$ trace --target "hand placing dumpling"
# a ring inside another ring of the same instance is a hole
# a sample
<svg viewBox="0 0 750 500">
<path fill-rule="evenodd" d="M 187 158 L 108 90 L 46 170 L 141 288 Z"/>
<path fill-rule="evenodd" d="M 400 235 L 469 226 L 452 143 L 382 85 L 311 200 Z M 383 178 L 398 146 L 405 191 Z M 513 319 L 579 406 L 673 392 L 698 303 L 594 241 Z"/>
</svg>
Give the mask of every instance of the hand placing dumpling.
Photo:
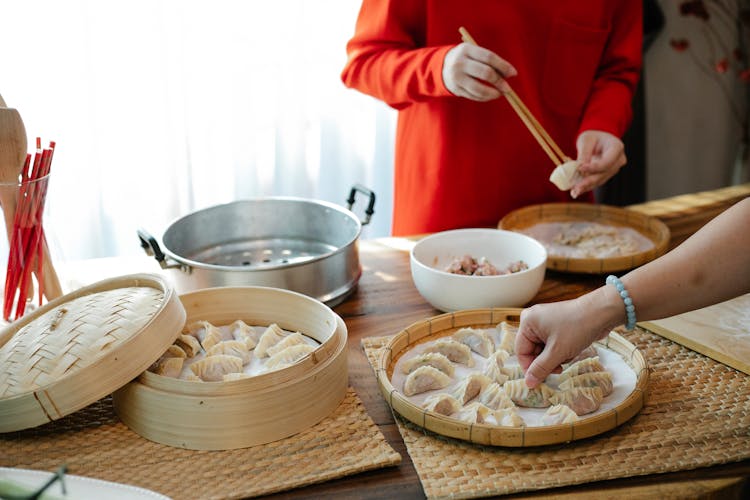
<svg viewBox="0 0 750 500">
<path fill-rule="evenodd" d="M 580 178 L 571 189 L 571 196 L 575 198 L 584 193 L 602 185 L 617 173 L 626 163 L 626 159 L 623 142 L 611 133 L 595 130 L 588 130 L 581 133 L 578 137 L 576 144 L 578 155 L 577 159 L 580 164 L 578 168 L 578 174 Z"/>
</svg>

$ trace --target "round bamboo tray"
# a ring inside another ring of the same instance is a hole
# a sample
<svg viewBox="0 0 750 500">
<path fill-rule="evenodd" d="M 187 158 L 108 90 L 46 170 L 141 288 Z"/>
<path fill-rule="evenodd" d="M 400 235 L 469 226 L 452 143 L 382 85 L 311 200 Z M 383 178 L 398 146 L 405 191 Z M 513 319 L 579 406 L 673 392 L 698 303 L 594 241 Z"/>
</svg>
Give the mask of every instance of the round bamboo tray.
<svg viewBox="0 0 750 500">
<path fill-rule="evenodd" d="M 136 377 L 153 363 L 166 348 L 173 343 L 185 321 L 185 310 L 176 295 L 164 279 L 157 275 L 142 274 L 119 277 L 102 281 L 56 299 L 8 326 L 0 334 L 0 432 L 14 431 L 37 426 L 61 418 L 94 402 Z"/>
<path fill-rule="evenodd" d="M 320 347 L 290 367 L 231 382 L 195 382 L 162 376 L 148 371 L 143 372 L 138 379 L 126 385 L 114 393 L 114 407 L 121 420 L 131 429 L 149 440 L 176 447 L 199 450 L 222 450 L 248 447 L 284 438 L 310 427 L 329 415 L 343 401 L 348 383 L 346 347 L 347 333 L 345 324 L 332 310 L 320 302 L 301 294 L 279 289 L 260 287 L 225 287 L 199 290 L 180 296 L 187 313 L 187 323 L 204 319 L 217 326 L 228 324 L 239 318 L 251 325 L 266 325 L 276 323 L 285 330 L 302 332 L 321 343 Z"/>
<path fill-rule="evenodd" d="M 507 230 L 520 231 L 536 224 L 546 222 L 572 222 L 577 221 L 594 222 L 614 226 L 632 228 L 653 242 L 654 246 L 650 250 L 615 257 L 603 258 L 575 258 L 559 256 L 548 251 L 547 269 L 565 272 L 598 274 L 633 269 L 666 253 L 670 239 L 670 230 L 660 219 L 637 212 L 607 205 L 583 203 L 549 203 L 525 207 L 511 212 L 500 220 L 498 228 Z"/>
<path fill-rule="evenodd" d="M 426 410 L 414 404 L 390 383 L 397 359 L 417 344 L 451 335 L 461 327 L 493 328 L 501 321 L 515 323 L 519 321 L 521 309 L 500 308 L 466 310 L 443 314 L 414 323 L 394 336 L 383 349 L 376 365 L 377 378 L 382 394 L 392 409 L 415 424 L 438 434 L 483 445 L 514 447 L 524 447 L 557 444 L 590 437 L 605 432 L 618 426 L 634 416 L 643 407 L 648 380 L 648 371 L 646 362 L 636 347 L 615 332 L 611 332 L 607 338 L 596 344 L 619 354 L 636 373 L 637 379 L 635 388 L 618 406 L 608 411 L 588 417 L 582 417 L 579 421 L 569 424 L 529 427 L 510 427 L 487 424 L 472 424 Z"/>
</svg>

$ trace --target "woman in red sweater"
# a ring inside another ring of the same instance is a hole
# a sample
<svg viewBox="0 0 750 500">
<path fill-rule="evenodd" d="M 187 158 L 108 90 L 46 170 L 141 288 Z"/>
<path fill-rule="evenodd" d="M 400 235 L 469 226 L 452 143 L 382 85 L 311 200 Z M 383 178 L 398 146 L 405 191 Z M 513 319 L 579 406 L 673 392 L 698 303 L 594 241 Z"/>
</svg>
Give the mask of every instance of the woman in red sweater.
<svg viewBox="0 0 750 500">
<path fill-rule="evenodd" d="M 626 163 L 621 140 L 631 118 L 631 101 L 640 70 L 642 29 L 640 0 L 363 0 L 354 36 L 347 45 L 348 60 L 341 77 L 346 85 L 380 99 L 399 111 L 396 144 L 393 235 L 425 233 L 460 227 L 494 227 L 507 212 L 529 204 L 570 200 L 572 195 L 592 202 L 591 190 L 607 181 Z M 559 191 L 548 179 L 554 167 L 501 94 L 509 83 L 567 155 L 579 159 L 583 178 L 568 192 Z M 459 26 L 465 26 L 480 46 L 460 43 Z"/>
</svg>

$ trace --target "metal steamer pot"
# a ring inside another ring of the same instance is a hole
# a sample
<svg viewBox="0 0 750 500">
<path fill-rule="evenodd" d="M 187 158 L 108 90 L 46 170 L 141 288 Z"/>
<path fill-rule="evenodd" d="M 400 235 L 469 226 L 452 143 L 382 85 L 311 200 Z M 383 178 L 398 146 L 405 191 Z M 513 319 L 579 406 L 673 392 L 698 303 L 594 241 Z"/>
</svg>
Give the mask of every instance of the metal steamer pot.
<svg viewBox="0 0 750 500">
<path fill-rule="evenodd" d="M 218 286 L 266 286 L 296 291 L 317 299 L 330 306 L 338 305 L 355 289 L 361 275 L 357 242 L 363 225 L 368 224 L 374 211 L 375 193 L 357 184 L 350 191 L 346 209 L 328 202 L 290 197 L 270 197 L 237 201 L 200 210 L 176 220 L 165 230 L 161 246 L 154 237 L 143 229 L 138 230 L 139 241 L 147 254 L 154 256 L 163 269 L 172 269 L 175 287 L 179 293 Z M 351 211 L 357 191 L 366 195 L 369 199 L 363 222 Z"/>
</svg>

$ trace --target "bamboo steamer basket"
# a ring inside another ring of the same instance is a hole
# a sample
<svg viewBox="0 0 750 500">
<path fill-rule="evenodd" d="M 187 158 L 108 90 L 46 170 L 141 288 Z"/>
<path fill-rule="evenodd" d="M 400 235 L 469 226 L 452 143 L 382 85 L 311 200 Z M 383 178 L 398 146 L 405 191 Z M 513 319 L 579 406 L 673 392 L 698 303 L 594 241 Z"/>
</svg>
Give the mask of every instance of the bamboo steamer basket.
<svg viewBox="0 0 750 500">
<path fill-rule="evenodd" d="M 61 418 L 82 408 L 109 394 L 140 374 L 175 340 L 185 320 L 185 310 L 170 286 L 159 275 L 139 274 L 105 280 L 60 297 L 7 326 L 0 334 L 0 433 L 30 428 Z"/>
<path fill-rule="evenodd" d="M 584 416 L 575 423 L 534 427 L 512 427 L 463 422 L 422 408 L 413 403 L 390 383 L 398 358 L 418 344 L 452 334 L 461 327 L 492 328 L 502 321 L 518 324 L 521 309 L 509 308 L 491 308 L 466 310 L 443 314 L 414 323 L 394 336 L 384 347 L 376 363 L 377 380 L 382 394 L 392 409 L 413 423 L 438 434 L 478 444 L 509 447 L 526 447 L 564 443 L 597 435 L 617 427 L 638 413 L 644 404 L 649 375 L 646 362 L 638 349 L 617 333 L 611 332 L 608 337 L 595 344 L 618 353 L 635 372 L 637 377 L 635 388 L 620 404 L 608 411 L 588 417 Z"/>
<path fill-rule="evenodd" d="M 195 291 L 180 296 L 187 313 L 187 323 L 204 319 L 215 325 L 226 325 L 239 318 L 251 325 L 265 325 L 276 323 L 285 330 L 299 331 L 321 343 L 320 347 L 290 367 L 231 382 L 195 382 L 162 376 L 146 371 L 113 394 L 115 411 L 127 426 L 149 440 L 176 447 L 199 450 L 221 450 L 247 447 L 282 439 L 314 425 L 332 412 L 344 398 L 348 383 L 346 347 L 347 331 L 343 321 L 329 308 L 317 300 L 295 292 L 267 287 L 221 287 Z"/>
<path fill-rule="evenodd" d="M 512 211 L 500 220 L 498 228 L 507 230 L 520 231 L 539 223 L 550 222 L 594 222 L 607 225 L 632 228 L 650 240 L 655 245 L 648 250 L 616 257 L 598 258 L 574 258 L 556 255 L 548 251 L 547 268 L 556 271 L 578 273 L 600 274 L 631 269 L 646 263 L 666 253 L 670 240 L 670 230 L 662 221 L 657 218 L 639 212 L 606 205 L 585 203 L 548 203 L 529 206 Z"/>
</svg>

